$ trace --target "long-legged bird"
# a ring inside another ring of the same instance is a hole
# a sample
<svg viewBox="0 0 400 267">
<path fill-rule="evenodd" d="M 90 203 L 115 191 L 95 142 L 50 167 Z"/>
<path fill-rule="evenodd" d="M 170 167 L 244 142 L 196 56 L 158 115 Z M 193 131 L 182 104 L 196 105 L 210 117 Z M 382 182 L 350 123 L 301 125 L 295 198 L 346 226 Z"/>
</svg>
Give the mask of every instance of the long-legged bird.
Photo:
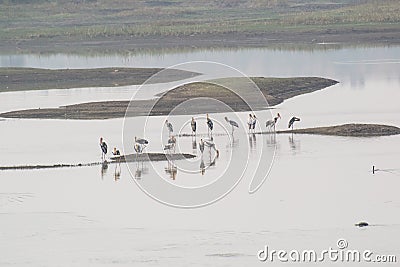
<svg viewBox="0 0 400 267">
<path fill-rule="evenodd" d="M 102 160 L 106 160 L 105 159 L 107 152 L 107 145 L 105 141 L 104 141 L 102 137 L 100 139 L 100 145 L 102 152 Z"/>
<path fill-rule="evenodd" d="M 207 121 L 208 130 L 211 131 L 211 135 L 212 135 L 213 127 L 213 123 L 211 119 L 210 119 L 208 114 L 206 115 Z"/>
<path fill-rule="evenodd" d="M 300 121 L 300 118 L 294 117 L 292 117 L 289 122 L 288 127 L 288 128 L 292 128 L 292 132 L 293 131 L 294 125 L 295 122 Z"/>
<path fill-rule="evenodd" d="M 170 135 L 171 135 L 173 131 L 173 127 L 171 123 L 166 120 L 165 123 L 167 127 L 169 134 Z"/>
<path fill-rule="evenodd" d="M 196 130 L 197 124 L 193 116 L 191 122 L 192 135 L 193 133 L 196 134 Z"/>
<path fill-rule="evenodd" d="M 234 131 L 235 126 L 237 128 L 239 128 L 239 126 L 237 122 L 232 120 L 229 120 L 226 116 L 225 119 L 231 126 L 232 128 L 232 134 Z"/>
</svg>

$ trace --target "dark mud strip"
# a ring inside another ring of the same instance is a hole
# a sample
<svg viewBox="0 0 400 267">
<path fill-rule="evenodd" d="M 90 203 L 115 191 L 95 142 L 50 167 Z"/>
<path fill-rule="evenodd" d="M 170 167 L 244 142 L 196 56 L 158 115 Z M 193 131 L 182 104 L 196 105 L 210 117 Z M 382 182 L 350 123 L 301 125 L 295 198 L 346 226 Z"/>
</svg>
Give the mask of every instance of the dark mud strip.
<svg viewBox="0 0 400 267">
<path fill-rule="evenodd" d="M 93 166 L 103 164 L 100 162 L 94 162 L 96 163 L 92 163 L 80 164 L 82 163 L 76 164 L 64 164 L 44 165 L 31 165 L 11 166 L 0 166 L 0 171 L 3 170 L 26 170 L 45 169 L 51 169 L 64 168 L 83 167 Z"/>
<path fill-rule="evenodd" d="M 83 69 L 55 69 L 57 70 L 34 68 L 0 68 L 0 92 L 7 92 L 31 90 L 64 89 L 75 88 L 98 87 L 110 87 L 134 85 L 141 85 L 151 77 L 151 83 L 163 83 L 181 80 L 197 76 L 198 73 L 175 69 L 149 68 L 105 68 Z"/>
<path fill-rule="evenodd" d="M 184 154 L 175 154 L 153 153 L 146 153 L 142 154 L 135 154 L 123 155 L 119 157 L 112 157 L 110 162 L 107 162 L 107 164 L 114 164 L 122 162 L 150 161 L 159 161 L 176 160 L 180 160 L 188 158 L 192 158 L 196 157 L 195 155 L 183 153 Z M 10 166 L 0 166 L 0 171 L 11 170 L 27 170 L 50 169 L 64 168 L 87 167 L 105 164 L 102 162 L 94 162 L 92 163 L 66 164 L 41 165 L 32 165 Z"/>
<path fill-rule="evenodd" d="M 372 137 L 385 136 L 396 135 L 400 134 L 400 128 L 395 126 L 372 124 L 344 124 L 344 125 L 324 127 L 309 128 L 303 129 L 287 130 L 283 131 L 279 131 L 276 133 L 284 133 L 307 134 L 325 135 L 340 136 L 363 137 Z M 268 133 L 267 131 L 262 133 Z"/>
<path fill-rule="evenodd" d="M 147 161 L 160 161 L 175 160 L 179 160 L 196 157 L 195 155 L 191 154 L 181 153 L 183 154 L 174 154 L 154 153 L 146 153 L 144 154 L 133 154 L 125 155 L 118 157 L 114 157 L 110 158 L 115 162 L 126 162 Z"/>
<path fill-rule="evenodd" d="M 396 135 L 400 134 L 400 128 L 395 126 L 372 124 L 345 124 L 345 125 L 322 127 L 310 128 L 290 130 L 285 130 L 277 131 L 276 134 L 285 134 L 289 133 L 300 134 L 308 134 L 323 135 L 340 136 L 363 137 L 374 137 Z M 253 134 L 259 134 L 263 135 L 272 134 L 276 133 L 272 131 L 264 131 L 262 132 L 256 132 Z M 188 133 L 183 133 L 176 136 L 178 137 L 194 137 L 195 135 Z M 223 133 L 213 133 L 213 136 L 226 136 L 231 134 Z M 196 137 L 204 137 L 209 136 L 206 134 L 196 134 Z"/>
</svg>

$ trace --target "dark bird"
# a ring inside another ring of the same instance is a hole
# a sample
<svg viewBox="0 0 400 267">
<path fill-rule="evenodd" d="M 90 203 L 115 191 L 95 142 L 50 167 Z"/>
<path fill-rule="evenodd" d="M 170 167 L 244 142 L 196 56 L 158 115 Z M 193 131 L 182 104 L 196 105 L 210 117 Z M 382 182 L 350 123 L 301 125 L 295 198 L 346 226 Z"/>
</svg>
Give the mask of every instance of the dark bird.
<svg viewBox="0 0 400 267">
<path fill-rule="evenodd" d="M 207 119 L 207 124 L 208 128 L 212 133 L 213 127 L 213 123 L 211 119 L 210 119 L 208 114 L 206 115 Z"/>
<path fill-rule="evenodd" d="M 370 225 L 366 222 L 360 222 L 356 224 L 355 225 L 355 226 L 360 227 L 365 227 Z"/>
<path fill-rule="evenodd" d="M 237 122 L 232 120 L 229 120 L 226 116 L 225 119 L 232 127 L 232 134 L 234 130 L 234 127 L 238 128 L 239 126 Z"/>
<path fill-rule="evenodd" d="M 288 127 L 288 128 L 292 128 L 293 131 L 294 123 L 294 122 L 299 121 L 300 121 L 300 118 L 294 117 L 292 117 L 289 122 Z"/>
<path fill-rule="evenodd" d="M 120 151 L 118 150 L 114 147 L 114 151 L 113 149 L 112 153 L 115 157 L 116 156 L 120 155 Z"/>
<path fill-rule="evenodd" d="M 251 113 L 250 112 L 249 117 L 247 124 L 248 122 L 249 133 L 251 131 L 253 122 L 253 117 Z"/>
<path fill-rule="evenodd" d="M 277 123 L 278 119 L 281 119 L 280 112 L 279 114 L 278 112 L 276 117 L 274 117 L 274 122 Z"/>
<path fill-rule="evenodd" d="M 254 132 L 255 128 L 257 122 L 257 119 L 255 115 L 253 115 L 252 125 L 252 129 Z"/>
<path fill-rule="evenodd" d="M 102 137 L 100 139 L 100 145 L 102 152 L 102 160 L 104 160 L 106 156 L 107 152 L 107 145 L 105 141 L 104 141 Z"/>
<path fill-rule="evenodd" d="M 173 127 L 171 123 L 170 122 L 169 123 L 167 119 L 165 122 L 165 123 L 167 127 L 169 133 L 170 135 L 173 131 Z"/>
<path fill-rule="evenodd" d="M 193 116 L 191 121 L 192 135 L 193 133 L 196 134 L 196 128 L 197 124 Z"/>
<path fill-rule="evenodd" d="M 135 137 L 135 143 L 137 143 L 141 145 L 147 145 L 149 142 L 145 139 Z"/>
</svg>

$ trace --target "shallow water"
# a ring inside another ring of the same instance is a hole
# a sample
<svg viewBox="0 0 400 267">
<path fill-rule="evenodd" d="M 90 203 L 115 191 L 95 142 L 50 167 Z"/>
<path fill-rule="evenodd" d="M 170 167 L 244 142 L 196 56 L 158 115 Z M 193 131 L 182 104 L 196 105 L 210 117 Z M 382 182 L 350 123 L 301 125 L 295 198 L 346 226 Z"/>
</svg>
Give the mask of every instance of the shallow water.
<svg viewBox="0 0 400 267">
<path fill-rule="evenodd" d="M 223 121 L 215 128 L 214 136 L 220 155 L 212 166 L 201 175 L 199 159 L 193 163 L 196 173 L 188 173 L 179 169 L 174 176 L 165 171 L 171 167 L 167 162 L 122 164 L 120 170 L 116 164 L 109 164 L 107 170 L 101 166 L 47 170 L 0 172 L 0 237 L 1 265 L 36 266 L 85 266 L 90 265 L 149 266 L 252 266 L 260 263 L 255 254 L 267 244 L 273 249 L 313 249 L 320 250 L 335 247 L 338 238 L 346 238 L 350 249 L 369 249 L 378 254 L 394 254 L 400 257 L 399 242 L 395 237 L 400 235 L 400 194 L 399 136 L 361 138 L 281 134 L 274 139 L 272 135 L 246 135 L 243 124 L 234 134 L 235 140 L 225 133 L 230 130 L 223 120 L 224 114 L 212 115 L 213 119 Z M 291 99 L 277 106 L 273 113 L 280 112 L 283 118 L 277 125 L 278 129 L 285 129 L 287 121 L 294 114 L 302 119 L 295 127 L 309 127 L 354 122 L 373 122 L 400 126 L 398 99 L 400 95 L 400 48 L 350 48 L 320 51 L 282 51 L 263 49 L 200 52 L 157 56 L 143 55 L 126 59 L 122 56 L 80 57 L 66 55 L 46 56 L 21 56 L 1 57 L 2 64 L 55 68 L 65 67 L 136 66 L 168 66 L 186 60 L 213 60 L 232 65 L 249 75 L 276 76 L 296 76 L 311 75 L 329 77 L 339 80 L 339 84 L 323 90 Z M 101 121 L 37 120 L 1 120 L 0 162 L 2 166 L 32 164 L 76 163 L 100 161 L 101 155 L 97 142 L 100 135 L 106 138 L 109 147 L 122 148 L 123 119 Z M 170 183 L 185 187 L 207 185 L 228 168 L 238 173 L 243 171 L 239 162 L 249 159 L 243 179 L 233 191 L 215 204 L 197 209 L 178 209 L 163 205 L 144 194 L 137 185 L 152 184 L 158 175 Z M 26 93 L 0 93 L 0 109 L 7 110 L 52 104 L 58 105 L 129 96 L 131 89 L 104 88 L 100 89 L 52 90 Z M 257 166 L 267 168 L 270 164 L 257 161 L 262 151 L 272 151 L 276 147 L 276 154 L 270 174 L 265 182 L 255 194 L 247 194 L 253 173 Z M 160 133 L 165 117 L 154 117 L 147 126 L 145 135 L 150 141 L 147 151 L 161 151 L 167 137 L 166 128 Z M 200 154 L 192 148 L 192 137 L 183 137 L 178 139 L 182 152 Z M 176 116 L 169 119 L 178 130 L 191 116 Z M 195 141 L 207 134 L 204 118 L 198 118 L 200 136 Z M 258 112 L 259 124 L 265 130 L 264 123 L 270 112 Z M 363 229 L 353 227 L 358 221 L 366 221 L 374 226 Z M 143 127 L 129 131 L 130 137 L 143 135 Z M 246 122 L 247 113 L 239 113 L 237 119 Z M 374 176 L 371 172 L 372 164 L 381 169 Z M 207 150 L 203 157 L 206 165 L 210 162 Z M 142 118 L 133 118 L 134 122 L 141 126 Z M 127 145 L 125 152 L 130 153 L 134 150 Z M 191 168 L 176 161 L 176 166 Z M 186 125 L 182 132 L 190 132 Z M 212 151 L 211 162 L 216 157 Z"/>
</svg>

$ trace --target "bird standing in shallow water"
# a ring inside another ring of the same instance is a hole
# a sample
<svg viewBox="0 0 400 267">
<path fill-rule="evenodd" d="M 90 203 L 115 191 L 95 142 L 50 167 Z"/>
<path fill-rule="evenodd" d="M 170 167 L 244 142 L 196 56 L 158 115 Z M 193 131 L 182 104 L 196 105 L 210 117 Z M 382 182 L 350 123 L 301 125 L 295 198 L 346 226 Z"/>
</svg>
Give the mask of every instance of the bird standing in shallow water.
<svg viewBox="0 0 400 267">
<path fill-rule="evenodd" d="M 119 156 L 120 155 L 120 151 L 116 149 L 118 148 L 114 147 L 114 149 L 112 153 L 114 156 Z"/>
<path fill-rule="evenodd" d="M 249 132 L 250 134 L 252 127 L 253 119 L 252 114 L 249 114 L 249 118 L 247 124 L 248 124 Z"/>
<path fill-rule="evenodd" d="M 100 139 L 100 145 L 102 152 L 102 160 L 105 160 L 107 152 L 107 145 L 105 141 L 104 141 L 102 137 Z"/>
<path fill-rule="evenodd" d="M 239 127 L 238 123 L 232 120 L 229 120 L 226 116 L 225 119 L 232 127 L 232 135 L 234 131 L 234 127 L 238 128 Z"/>
<path fill-rule="evenodd" d="M 173 127 L 171 123 L 166 120 L 165 123 L 167 127 L 169 134 L 170 135 L 171 135 L 173 131 Z"/>
<path fill-rule="evenodd" d="M 138 154 L 143 152 L 143 151 L 146 147 L 149 142 L 146 139 L 138 138 L 135 136 L 134 141 L 135 139 L 134 149 L 136 153 L 136 158 L 138 155 Z"/>
<path fill-rule="evenodd" d="M 175 151 L 176 139 L 174 136 L 171 136 L 168 141 L 168 144 L 164 146 L 164 150 L 168 150 L 169 152 L 174 151 Z"/>
<path fill-rule="evenodd" d="M 147 145 L 149 143 L 146 139 L 140 138 L 135 137 L 135 143 L 137 143 L 143 145 Z"/>
<path fill-rule="evenodd" d="M 282 118 L 281 117 L 279 113 L 276 114 L 278 115 L 271 120 L 268 120 L 266 123 L 266 127 L 270 129 L 271 132 L 272 128 L 275 133 L 276 129 L 276 125 L 278 121 L 278 119 Z"/>
<path fill-rule="evenodd" d="M 257 119 L 255 115 L 253 115 L 252 126 L 253 133 L 254 133 L 256 124 L 257 123 Z"/>
<path fill-rule="evenodd" d="M 193 134 L 196 135 L 196 132 L 197 124 L 193 116 L 191 122 L 192 136 Z"/>
<path fill-rule="evenodd" d="M 294 117 L 292 117 L 289 122 L 288 127 L 288 128 L 292 128 L 292 130 L 293 132 L 294 122 L 300 121 L 300 118 Z"/>
<path fill-rule="evenodd" d="M 209 114 L 206 115 L 208 130 L 209 128 L 209 133 L 211 130 L 211 137 L 212 135 L 213 127 L 213 123 L 211 119 L 209 118 Z"/>
</svg>

